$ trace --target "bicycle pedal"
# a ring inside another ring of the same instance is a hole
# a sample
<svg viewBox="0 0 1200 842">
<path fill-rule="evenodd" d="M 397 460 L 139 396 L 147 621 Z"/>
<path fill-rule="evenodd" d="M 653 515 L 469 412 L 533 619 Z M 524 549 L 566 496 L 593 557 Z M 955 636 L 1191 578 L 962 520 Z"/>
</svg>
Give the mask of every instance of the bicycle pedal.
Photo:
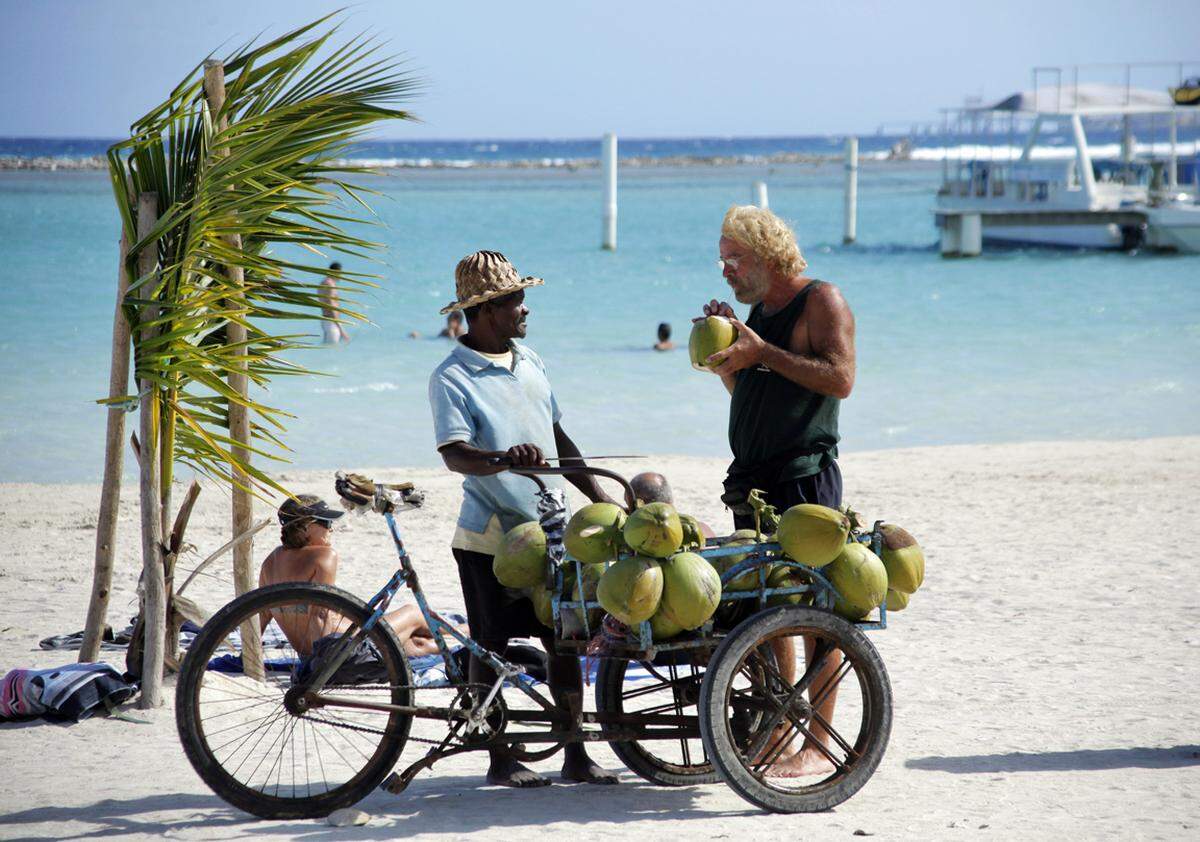
<svg viewBox="0 0 1200 842">
<path fill-rule="evenodd" d="M 399 773 L 393 772 L 380 786 L 379 788 L 392 794 L 400 794 L 408 787 L 409 780 Z"/>
</svg>

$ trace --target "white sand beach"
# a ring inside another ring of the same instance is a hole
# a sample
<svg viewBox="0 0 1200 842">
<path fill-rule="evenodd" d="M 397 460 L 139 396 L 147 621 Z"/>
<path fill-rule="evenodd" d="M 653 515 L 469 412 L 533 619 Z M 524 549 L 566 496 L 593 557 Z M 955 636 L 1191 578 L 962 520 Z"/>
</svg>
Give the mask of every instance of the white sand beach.
<svg viewBox="0 0 1200 842">
<path fill-rule="evenodd" d="M 883 518 L 904 525 L 922 542 L 929 560 L 925 586 L 886 630 L 870 633 L 888 668 L 895 698 L 895 722 L 884 763 L 863 790 L 831 813 L 775 816 L 754 809 L 723 785 L 672 789 L 651 787 L 627 771 L 615 789 L 563 784 L 524 793 L 485 786 L 483 755 L 453 757 L 421 775 L 403 796 L 376 792 L 359 805 L 373 817 L 364 828 L 332 828 L 320 821 L 261 822 L 226 805 L 197 778 L 179 746 L 171 705 L 153 712 L 130 711 L 150 724 L 96 718 L 71 726 L 38 722 L 0 725 L 0 749 L 8 782 L 0 795 L 0 838 L 101 838 L 524 839 L 574 838 L 821 839 L 849 838 L 1176 839 L 1200 835 L 1200 723 L 1194 696 L 1200 685 L 1200 625 L 1196 618 L 1200 555 L 1193 537 L 1200 476 L 1200 436 L 1105 442 L 1059 442 L 926 448 L 845 454 L 846 501 L 870 519 Z M 39 650 L 38 639 L 82 628 L 90 586 L 98 486 L 0 484 L 0 532 L 8 546 L 0 562 L 0 670 L 72 663 L 75 653 Z M 457 576 L 448 549 L 460 497 L 457 478 L 443 470 L 356 467 L 387 481 L 412 480 L 427 492 L 427 506 L 401 518 L 411 552 L 435 607 L 461 607 Z M 613 466 L 620 472 L 659 469 L 673 482 L 679 507 L 728 532 L 729 518 L 717 500 L 726 460 L 668 456 Z M 342 556 L 341 585 L 364 597 L 371 595 L 396 566 L 382 519 L 347 517 L 334 538 Z M 110 623 L 120 629 L 136 611 L 134 589 L 140 561 L 136 485 L 125 483 Z M 186 537 L 198 549 L 180 562 L 186 569 L 228 539 L 228 501 L 217 488 L 205 487 Z M 188 592 L 211 612 L 233 596 L 227 559 Z M 332 471 L 286 474 L 292 489 L 332 497 Z M 277 535 L 269 528 L 255 544 L 258 559 L 274 546 Z M 610 768 L 619 765 L 606 747 L 596 753 Z M 553 775 L 559 766 L 554 758 L 534 766 Z M 412 762 L 422 749 L 410 744 L 403 759 Z M 103 653 L 120 666 L 124 653 Z"/>
</svg>

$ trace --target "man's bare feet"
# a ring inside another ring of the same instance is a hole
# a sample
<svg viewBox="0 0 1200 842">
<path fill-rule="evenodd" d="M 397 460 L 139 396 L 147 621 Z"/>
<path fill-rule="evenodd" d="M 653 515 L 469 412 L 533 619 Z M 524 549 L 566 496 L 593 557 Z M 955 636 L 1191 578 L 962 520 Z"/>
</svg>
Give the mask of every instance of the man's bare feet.
<svg viewBox="0 0 1200 842">
<path fill-rule="evenodd" d="M 617 774 L 604 769 L 591 760 L 579 745 L 568 746 L 561 774 L 565 781 L 603 785 L 613 785 L 619 783 Z"/>
<path fill-rule="evenodd" d="M 790 759 L 797 753 L 796 735 L 794 729 L 780 722 L 772 733 L 770 737 L 751 761 L 754 764 L 761 764 L 768 758 L 772 758 L 770 765 L 774 766 Z M 782 739 L 787 739 L 787 745 L 780 747 L 778 742 Z"/>
<path fill-rule="evenodd" d="M 533 788 L 547 786 L 551 784 L 550 780 L 531 770 L 509 757 L 494 757 L 491 762 L 486 777 L 488 784 L 518 788 Z"/>
<path fill-rule="evenodd" d="M 766 770 L 767 777 L 780 777 L 791 778 L 809 776 L 828 776 L 835 768 L 832 762 L 817 748 L 807 745 L 802 750 L 778 761 L 769 766 Z"/>
</svg>

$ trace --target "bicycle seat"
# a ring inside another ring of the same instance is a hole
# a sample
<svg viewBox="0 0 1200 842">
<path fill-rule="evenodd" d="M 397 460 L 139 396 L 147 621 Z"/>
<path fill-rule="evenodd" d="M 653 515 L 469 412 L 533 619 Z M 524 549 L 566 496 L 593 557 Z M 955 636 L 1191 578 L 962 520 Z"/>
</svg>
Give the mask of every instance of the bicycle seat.
<svg viewBox="0 0 1200 842">
<path fill-rule="evenodd" d="M 335 491 L 347 508 L 353 511 L 364 512 L 368 510 L 382 514 L 421 506 L 424 499 L 424 493 L 416 489 L 412 482 L 387 484 L 374 481 L 360 474 L 338 471 L 335 475 Z"/>
</svg>

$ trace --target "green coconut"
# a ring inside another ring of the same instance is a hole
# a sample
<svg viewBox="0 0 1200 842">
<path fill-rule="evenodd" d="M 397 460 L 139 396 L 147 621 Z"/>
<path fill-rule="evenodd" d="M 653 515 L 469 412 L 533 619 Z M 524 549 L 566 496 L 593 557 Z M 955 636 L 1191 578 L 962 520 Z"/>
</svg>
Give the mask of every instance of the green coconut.
<svg viewBox="0 0 1200 842">
<path fill-rule="evenodd" d="M 845 545 L 843 550 L 823 571 L 838 593 L 834 610 L 839 614 L 850 619 L 861 619 L 885 601 L 888 588 L 887 570 L 880 559 L 864 545 L 857 542 Z"/>
<path fill-rule="evenodd" d="M 600 578 L 597 588 L 597 599 L 605 611 L 626 625 L 634 627 L 653 616 L 659 607 L 663 589 L 663 573 L 657 560 L 643 556 L 632 556 L 620 560 L 609 566 Z"/>
<path fill-rule="evenodd" d="M 726 591 L 744 591 L 753 589 L 758 586 L 759 579 L 757 567 L 722 585 Z M 757 533 L 752 529 L 742 529 L 734 532 L 721 546 L 726 547 L 746 545 L 752 545 L 757 543 Z M 713 558 L 713 564 L 723 579 L 726 572 L 749 557 L 751 553 L 744 553 Z M 764 541 L 768 540 L 765 535 Z"/>
<path fill-rule="evenodd" d="M 656 642 L 666 641 L 682 633 L 684 629 L 666 616 L 661 607 L 649 620 L 652 634 L 652 639 Z"/>
<path fill-rule="evenodd" d="M 536 618 L 545 626 L 552 629 L 554 625 L 552 598 L 551 592 L 542 585 L 537 585 L 526 590 L 533 605 Z"/>
<path fill-rule="evenodd" d="M 683 530 L 680 518 L 672 505 L 662 502 L 654 502 L 640 507 L 628 516 L 623 529 L 624 540 L 635 553 L 656 558 L 668 558 L 680 549 L 683 538 Z"/>
<path fill-rule="evenodd" d="M 695 629 L 704 624 L 714 613 L 720 601 L 721 591 L 720 577 L 715 568 L 703 557 L 691 552 L 681 552 L 662 562 L 663 580 L 663 590 L 659 612 L 685 630 Z"/>
<path fill-rule="evenodd" d="M 574 562 L 567 561 L 563 563 L 564 576 L 563 599 L 574 601 L 595 601 L 597 597 L 597 586 L 605 570 L 605 564 L 582 564 L 582 580 L 578 581 Z M 563 609 L 563 633 L 569 637 L 577 637 L 584 633 L 584 608 Z M 604 614 L 599 608 L 587 609 L 587 628 L 593 633 L 598 629 Z"/>
<path fill-rule="evenodd" d="M 531 587 L 542 582 L 546 573 L 546 536 L 537 521 L 531 521 L 517 525 L 505 534 L 493 561 L 493 572 L 497 580 L 504 586 L 517 589 Z"/>
<path fill-rule="evenodd" d="M 683 533 L 682 548 L 687 549 L 701 548 L 705 546 L 706 538 L 700 525 L 698 519 L 693 516 L 684 514 L 679 515 Z"/>
<path fill-rule="evenodd" d="M 798 504 L 785 511 L 780 521 L 776 536 L 784 552 L 789 558 L 814 568 L 824 567 L 839 556 L 845 546 L 850 527 L 849 521 L 845 514 L 829 507 L 813 504 Z"/>
<path fill-rule="evenodd" d="M 621 532 L 626 520 L 625 512 L 614 503 L 598 502 L 584 506 L 573 515 L 567 525 L 564 538 L 565 548 L 570 555 L 586 564 L 595 564 L 614 559 L 617 555 L 621 538 Z"/>
<path fill-rule="evenodd" d="M 889 588 L 885 600 L 886 607 L 888 611 L 901 611 L 905 609 L 909 603 L 910 595 L 900 591 Z"/>
<path fill-rule="evenodd" d="M 809 577 L 798 569 L 781 565 L 774 568 L 767 578 L 767 587 L 771 589 L 798 587 L 812 584 Z M 782 605 L 811 605 L 813 600 L 812 590 L 791 594 L 774 594 L 768 597 L 767 605 L 771 607 Z"/>
<path fill-rule="evenodd" d="M 906 594 L 914 593 L 923 583 L 925 568 L 925 560 L 922 549 L 913 537 L 906 530 L 891 524 L 886 524 L 881 527 L 882 539 L 882 549 L 880 557 L 888 573 L 889 588 Z"/>
<path fill-rule="evenodd" d="M 709 316 L 693 323 L 691 334 L 689 340 L 689 354 L 692 366 L 698 370 L 709 371 L 713 368 L 705 363 L 708 357 L 731 346 L 737 340 L 737 330 L 727 318 L 720 316 Z"/>
</svg>

